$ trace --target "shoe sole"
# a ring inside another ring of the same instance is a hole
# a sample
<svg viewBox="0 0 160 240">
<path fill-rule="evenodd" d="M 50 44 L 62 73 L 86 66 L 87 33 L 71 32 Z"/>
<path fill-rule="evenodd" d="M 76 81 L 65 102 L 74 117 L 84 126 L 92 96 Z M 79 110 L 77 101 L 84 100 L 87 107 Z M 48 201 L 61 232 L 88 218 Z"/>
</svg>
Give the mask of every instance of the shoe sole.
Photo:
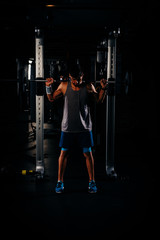
<svg viewBox="0 0 160 240">
<path fill-rule="evenodd" d="M 97 191 L 89 190 L 88 189 L 88 193 L 97 193 Z"/>
<path fill-rule="evenodd" d="M 88 193 L 95 194 L 93 193 L 97 193 L 97 190 L 96 192 L 94 191 L 88 191 Z"/>
<path fill-rule="evenodd" d="M 55 190 L 56 193 L 60 194 L 64 192 L 64 187 L 62 191 L 57 191 Z"/>
</svg>

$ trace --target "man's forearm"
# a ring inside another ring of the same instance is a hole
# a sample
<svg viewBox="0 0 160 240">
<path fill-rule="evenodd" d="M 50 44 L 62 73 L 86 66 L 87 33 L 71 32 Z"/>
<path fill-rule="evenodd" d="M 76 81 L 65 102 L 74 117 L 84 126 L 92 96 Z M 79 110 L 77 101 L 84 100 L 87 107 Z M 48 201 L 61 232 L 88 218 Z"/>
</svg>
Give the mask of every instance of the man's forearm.
<svg viewBox="0 0 160 240">
<path fill-rule="evenodd" d="M 106 88 L 102 89 L 104 88 L 101 88 L 98 95 L 98 101 L 96 102 L 101 103 L 103 103 L 104 100 L 106 95 Z"/>
<path fill-rule="evenodd" d="M 47 97 L 50 102 L 52 102 L 62 97 L 63 96 L 63 92 L 62 94 L 61 89 L 58 89 L 53 92 L 51 87 L 50 90 L 47 86 L 46 88 L 46 91 Z"/>
<path fill-rule="evenodd" d="M 50 102 L 53 102 L 54 101 L 53 94 L 47 94 L 47 97 Z"/>
</svg>

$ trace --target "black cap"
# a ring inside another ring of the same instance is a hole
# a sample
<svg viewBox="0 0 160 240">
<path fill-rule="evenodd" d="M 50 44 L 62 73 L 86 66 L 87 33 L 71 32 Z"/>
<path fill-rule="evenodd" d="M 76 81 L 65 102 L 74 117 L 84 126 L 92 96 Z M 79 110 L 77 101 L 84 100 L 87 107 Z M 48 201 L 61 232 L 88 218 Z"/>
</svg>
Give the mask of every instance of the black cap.
<svg viewBox="0 0 160 240">
<path fill-rule="evenodd" d="M 75 78 L 77 78 L 81 76 L 82 74 L 82 72 L 80 64 L 71 64 L 69 70 L 70 75 Z"/>
</svg>

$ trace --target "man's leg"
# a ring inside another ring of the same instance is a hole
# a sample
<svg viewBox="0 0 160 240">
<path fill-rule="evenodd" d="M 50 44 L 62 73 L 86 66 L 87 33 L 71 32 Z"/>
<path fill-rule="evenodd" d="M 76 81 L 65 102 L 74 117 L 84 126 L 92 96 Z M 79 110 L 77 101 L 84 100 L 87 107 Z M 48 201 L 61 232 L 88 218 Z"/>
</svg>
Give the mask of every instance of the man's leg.
<svg viewBox="0 0 160 240">
<path fill-rule="evenodd" d="M 62 147 L 58 162 L 58 181 L 62 181 L 63 183 L 63 178 L 67 163 L 68 153 L 68 149 L 63 149 Z"/>
<path fill-rule="evenodd" d="M 92 152 L 89 147 L 89 150 L 85 152 L 83 152 L 84 156 L 86 160 L 86 164 L 89 177 L 89 181 L 95 180 L 94 173 L 94 159 L 92 153 Z"/>
<path fill-rule="evenodd" d="M 56 193 L 63 193 L 64 189 L 64 187 L 63 178 L 67 162 L 68 153 L 68 149 L 63 149 L 62 147 L 58 162 L 58 180 L 57 184 L 55 188 Z"/>
<path fill-rule="evenodd" d="M 94 159 L 92 153 L 91 148 L 83 148 L 83 152 L 84 156 L 86 159 L 86 164 L 88 172 L 89 177 L 89 181 L 88 192 L 91 193 L 96 193 L 97 191 L 96 182 L 95 184 L 94 169 Z"/>
</svg>

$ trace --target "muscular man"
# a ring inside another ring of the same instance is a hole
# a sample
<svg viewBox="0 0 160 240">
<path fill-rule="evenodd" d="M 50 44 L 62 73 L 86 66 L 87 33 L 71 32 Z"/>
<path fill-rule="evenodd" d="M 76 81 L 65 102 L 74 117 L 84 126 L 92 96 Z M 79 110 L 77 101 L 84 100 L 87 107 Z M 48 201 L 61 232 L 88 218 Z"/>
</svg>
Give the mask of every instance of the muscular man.
<svg viewBox="0 0 160 240">
<path fill-rule="evenodd" d="M 69 149 L 74 147 L 75 142 L 81 149 L 82 147 L 83 154 L 86 160 L 86 164 L 89 177 L 88 193 L 96 193 L 97 189 L 95 181 L 94 170 L 94 159 L 92 153 L 93 142 L 92 129 L 92 123 L 89 103 L 92 98 L 97 102 L 103 102 L 106 94 L 106 87 L 107 83 L 105 79 L 102 79 L 100 82 L 101 87 L 98 93 L 92 83 L 85 84 L 82 80 L 83 78 L 83 73 L 82 73 L 79 65 L 73 65 L 69 72 L 69 76 L 70 80 L 67 82 L 61 82 L 57 89 L 52 93 L 51 86 L 54 82 L 53 78 L 47 78 L 46 87 L 46 91 L 49 102 L 53 102 L 60 97 L 64 97 L 64 103 L 63 116 L 61 126 L 61 131 L 60 144 L 61 150 L 58 162 L 58 181 L 55 189 L 56 193 L 62 193 L 64 190 L 64 184 L 63 179 L 67 161 Z"/>
</svg>

